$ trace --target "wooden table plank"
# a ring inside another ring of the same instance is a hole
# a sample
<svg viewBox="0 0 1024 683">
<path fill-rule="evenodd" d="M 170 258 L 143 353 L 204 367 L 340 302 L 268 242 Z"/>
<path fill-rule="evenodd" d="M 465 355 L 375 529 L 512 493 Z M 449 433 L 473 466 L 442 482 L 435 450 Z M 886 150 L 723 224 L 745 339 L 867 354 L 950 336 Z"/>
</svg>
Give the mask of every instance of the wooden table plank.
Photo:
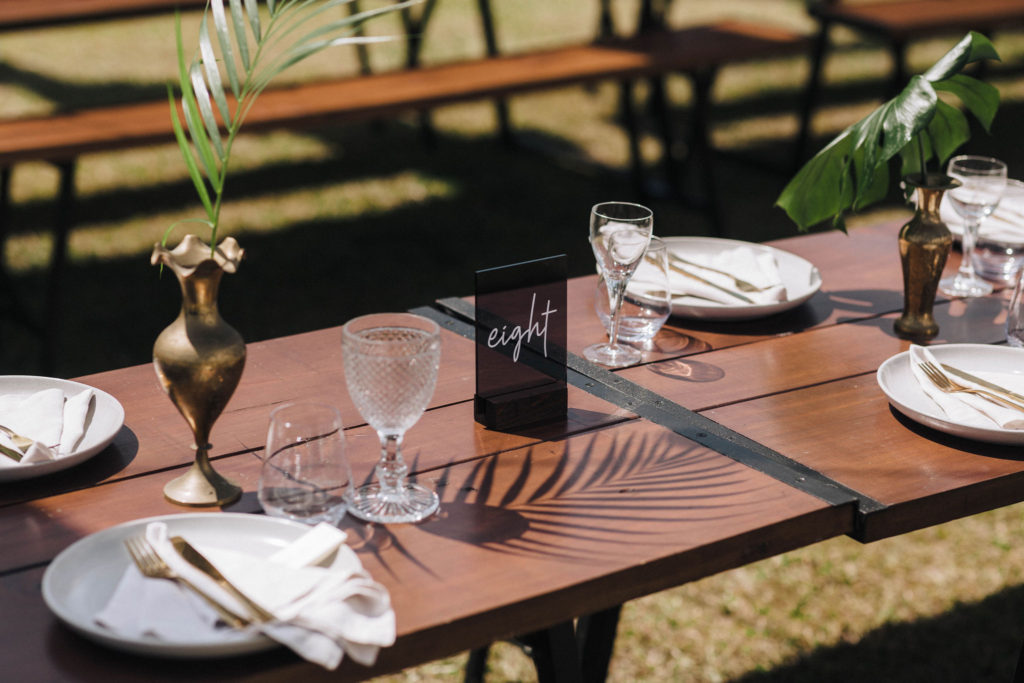
<svg viewBox="0 0 1024 683">
<path fill-rule="evenodd" d="M 42 496 L 44 483 L 32 489 L 36 495 L 30 502 L 0 506 L 0 572 L 50 560 L 62 548 L 83 535 L 132 519 L 191 511 L 165 501 L 162 486 L 179 474 L 183 465 L 177 469 L 112 481 L 101 485 Z M 411 470 L 430 486 L 439 485 L 439 471 L 454 464 L 517 449 L 546 440 L 560 440 L 567 435 L 635 419 L 631 413 L 574 388 L 570 392 L 570 408 L 567 422 L 511 433 L 489 430 L 473 421 L 473 402 L 463 402 L 429 411 L 407 433 L 404 453 Z M 217 470 L 240 485 L 244 491 L 241 501 L 222 508 L 227 511 L 255 512 L 260 510 L 256 497 L 260 451 L 215 459 L 214 464 Z M 346 431 L 347 452 L 356 482 L 370 478 L 380 453 L 378 438 L 371 428 L 363 426 Z M 114 454 L 108 451 L 94 458 L 100 462 Z"/>
<path fill-rule="evenodd" d="M 341 409 L 344 424 L 351 427 L 364 423 L 348 396 L 341 361 L 340 328 L 332 328 L 247 345 L 247 363 L 239 387 L 213 429 L 211 454 L 214 459 L 263 447 L 270 412 L 275 405 L 294 400 L 311 400 L 332 403 Z M 125 424 L 111 448 L 82 465 L 43 479 L 0 487 L 0 506 L 160 470 L 185 466 L 194 460 L 191 432 L 161 388 L 152 365 L 146 364 L 79 378 L 81 382 L 106 391 L 119 400 L 126 411 Z M 442 334 L 442 364 L 431 408 L 473 400 L 473 342 L 446 330 Z M 587 413 L 602 414 L 604 403 L 579 391 L 573 391 L 574 430 L 587 421 Z"/>
<path fill-rule="evenodd" d="M 895 337 L 891 326 L 899 314 L 890 314 L 882 317 L 829 327 L 698 355 L 683 357 L 626 369 L 617 374 L 692 410 L 706 410 L 713 407 L 875 371 L 886 359 L 909 348 L 910 342 Z M 999 343 L 1005 339 L 1005 301 L 997 296 L 969 302 L 961 300 L 940 304 L 936 308 L 936 319 L 940 325 L 940 335 L 932 343 Z"/>
<path fill-rule="evenodd" d="M 858 538 L 868 541 L 951 520 L 1020 501 L 1024 493 L 1024 462 L 1019 447 L 994 445 L 952 437 L 910 421 L 890 408 L 872 373 L 784 394 L 773 395 L 707 412 L 707 416 L 885 504 L 886 508 L 866 512 Z"/>
<path fill-rule="evenodd" d="M 637 420 L 556 442 L 547 442 L 445 469 L 441 515 L 420 525 L 370 526 L 347 520 L 343 525 L 369 571 L 390 590 L 398 619 L 399 645 L 383 652 L 376 673 L 393 670 L 540 627 L 851 530 L 852 505 L 831 506 L 647 422 Z M 0 663 L 16 657 L 28 680 L 48 680 L 59 672 L 69 680 L 93 680 L 100 671 L 117 680 L 141 680 L 157 665 L 99 650 L 55 630 L 37 594 L 38 569 L 30 568 L 0 577 L 0 595 L 18 596 L 6 602 L 0 638 L 14 643 L 13 623 L 27 650 L 0 649 Z M 84 519 L 113 521 L 117 488 L 142 490 L 151 484 L 144 480 L 111 484 L 94 493 L 108 500 L 95 500 L 61 519 L 47 519 L 48 536 L 80 536 L 91 531 Z M 261 658 L 257 669 L 245 658 L 230 670 L 234 679 L 278 678 Z M 238 456 L 229 460 L 252 477 L 259 463 L 254 456 Z M 160 662 L 159 667 L 181 675 L 192 670 L 191 664 Z M 347 666 L 341 680 L 367 675 L 368 671 Z M 316 673 L 312 666 L 292 667 L 284 660 L 286 672 Z M 70 672 L 63 665 L 69 661 L 82 662 L 83 670 Z M 46 649 L 54 638 L 59 639 L 59 654 Z"/>
</svg>

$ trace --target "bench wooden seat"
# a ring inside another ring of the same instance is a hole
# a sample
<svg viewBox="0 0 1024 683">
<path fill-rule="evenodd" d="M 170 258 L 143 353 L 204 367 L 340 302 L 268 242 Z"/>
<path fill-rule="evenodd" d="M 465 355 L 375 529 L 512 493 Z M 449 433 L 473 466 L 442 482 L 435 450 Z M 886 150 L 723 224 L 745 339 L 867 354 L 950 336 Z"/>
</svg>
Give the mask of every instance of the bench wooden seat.
<svg viewBox="0 0 1024 683">
<path fill-rule="evenodd" d="M 647 35 L 641 37 L 512 56 L 506 56 L 308 84 L 263 92 L 245 123 L 245 131 L 318 126 L 390 116 L 410 110 L 426 110 L 453 103 L 602 80 L 630 80 L 674 71 L 691 72 L 717 67 L 723 63 L 795 53 L 805 49 L 806 39 L 789 31 L 733 22 Z M 31 160 L 67 161 L 89 152 L 114 150 L 173 141 L 167 100 L 118 105 L 23 119 L 0 121 L 0 167 Z"/>
<path fill-rule="evenodd" d="M 179 9 L 202 9 L 208 0 L 0 0 L 0 28 L 7 30 L 24 29 L 137 16 L 167 13 Z"/>
<path fill-rule="evenodd" d="M 820 21 L 842 24 L 891 39 L 904 41 L 972 29 L 984 32 L 990 32 L 1024 21 L 1024 3 L 1016 0 L 901 0 L 896 2 L 877 2 L 853 4 L 844 2 L 828 2 L 810 5 L 809 12 Z"/>
</svg>

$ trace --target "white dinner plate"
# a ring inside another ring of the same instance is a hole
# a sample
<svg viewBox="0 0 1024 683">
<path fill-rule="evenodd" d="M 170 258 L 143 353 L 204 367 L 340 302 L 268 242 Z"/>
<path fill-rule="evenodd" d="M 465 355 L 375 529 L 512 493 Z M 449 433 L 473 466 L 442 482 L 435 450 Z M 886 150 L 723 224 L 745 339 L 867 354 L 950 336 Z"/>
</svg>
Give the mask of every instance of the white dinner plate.
<svg viewBox="0 0 1024 683">
<path fill-rule="evenodd" d="M 124 410 L 120 403 L 108 393 L 77 382 L 55 378 L 28 376 L 0 376 L 0 395 L 31 395 L 45 389 L 58 388 L 68 396 L 73 396 L 88 389 L 94 390 L 94 398 L 86 418 L 85 431 L 76 449 L 69 453 L 52 461 L 24 464 L 15 464 L 0 466 L 0 482 L 15 481 L 38 477 L 75 466 L 94 456 L 111 443 L 124 424 Z"/>
<path fill-rule="evenodd" d="M 1024 444 L 1024 430 L 1003 429 L 993 424 L 991 428 L 986 428 L 958 423 L 950 419 L 925 393 L 910 370 L 909 351 L 892 356 L 880 366 L 876 374 L 877 382 L 895 409 L 915 421 L 943 432 L 970 439 L 992 443 L 1009 444 Z M 932 346 L 927 348 L 940 363 L 947 364 L 983 378 L 985 373 L 1020 374 L 1024 381 L 1024 350 L 1011 347 L 980 344 L 949 344 Z"/>
<path fill-rule="evenodd" d="M 816 267 L 806 260 L 791 253 L 766 245 L 727 239 L 706 237 L 665 237 L 665 241 L 671 251 L 683 258 L 694 255 L 713 255 L 724 250 L 745 247 L 758 251 L 771 253 L 775 258 L 781 278 L 787 292 L 787 301 L 758 304 L 746 304 L 741 302 L 729 304 L 698 300 L 691 297 L 677 297 L 672 304 L 672 314 L 686 318 L 731 321 L 749 320 L 766 317 L 795 308 L 811 298 L 821 287 L 821 277 Z"/>
<path fill-rule="evenodd" d="M 93 617 L 105 606 L 131 561 L 123 544 L 126 538 L 143 534 L 146 526 L 153 521 L 165 522 L 171 535 L 183 535 L 197 545 L 246 553 L 256 557 L 268 557 L 306 533 L 310 527 L 294 521 L 257 515 L 234 513 L 189 513 L 135 520 L 89 535 L 66 548 L 49 565 L 42 579 L 42 593 L 47 606 L 62 622 L 91 640 L 113 648 L 130 652 L 176 658 L 202 658 L 244 654 L 266 650 L 278 645 L 263 635 L 231 631 L 216 640 L 167 641 L 149 637 L 123 637 L 95 623 Z"/>
</svg>

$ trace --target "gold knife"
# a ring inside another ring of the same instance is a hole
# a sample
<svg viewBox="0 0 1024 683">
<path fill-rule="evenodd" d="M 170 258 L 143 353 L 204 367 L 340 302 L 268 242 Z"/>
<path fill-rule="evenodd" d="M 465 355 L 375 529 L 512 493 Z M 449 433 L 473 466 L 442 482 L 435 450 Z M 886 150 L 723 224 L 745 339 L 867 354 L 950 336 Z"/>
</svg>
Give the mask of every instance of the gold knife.
<svg viewBox="0 0 1024 683">
<path fill-rule="evenodd" d="M 963 379 L 973 382 L 987 389 L 1004 395 L 1024 403 L 1024 395 L 1019 394 L 1000 386 L 982 379 L 957 368 L 942 363 L 942 368 L 948 372 Z"/>
<path fill-rule="evenodd" d="M 227 580 L 220 571 L 182 537 L 176 536 L 170 539 L 173 547 L 183 559 L 191 564 L 196 568 L 206 574 L 240 601 L 261 621 L 265 622 L 275 620 L 275 616 L 263 608 L 252 600 Z"/>
<path fill-rule="evenodd" d="M 713 288 L 749 304 L 755 304 L 754 300 L 740 293 L 721 286 L 682 268 L 673 263 L 669 263 L 669 268 L 674 271 L 680 274 L 703 283 Z"/>
</svg>

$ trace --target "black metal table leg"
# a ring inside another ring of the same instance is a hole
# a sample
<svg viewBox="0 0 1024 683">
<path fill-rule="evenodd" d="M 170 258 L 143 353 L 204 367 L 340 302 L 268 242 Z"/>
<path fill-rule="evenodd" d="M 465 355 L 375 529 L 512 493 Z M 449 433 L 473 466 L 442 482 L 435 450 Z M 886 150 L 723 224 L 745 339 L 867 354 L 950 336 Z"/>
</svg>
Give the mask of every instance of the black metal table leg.
<svg viewBox="0 0 1024 683">
<path fill-rule="evenodd" d="M 552 627 L 523 636 L 518 639 L 529 648 L 529 653 L 537 670 L 539 683 L 582 683 L 579 656 L 572 622 L 563 622 Z"/>
<path fill-rule="evenodd" d="M 578 620 L 576 631 L 577 646 L 579 654 L 583 683 L 601 683 L 606 680 L 609 666 L 613 652 L 621 609 L 621 604 L 593 614 L 582 617 Z"/>
</svg>

